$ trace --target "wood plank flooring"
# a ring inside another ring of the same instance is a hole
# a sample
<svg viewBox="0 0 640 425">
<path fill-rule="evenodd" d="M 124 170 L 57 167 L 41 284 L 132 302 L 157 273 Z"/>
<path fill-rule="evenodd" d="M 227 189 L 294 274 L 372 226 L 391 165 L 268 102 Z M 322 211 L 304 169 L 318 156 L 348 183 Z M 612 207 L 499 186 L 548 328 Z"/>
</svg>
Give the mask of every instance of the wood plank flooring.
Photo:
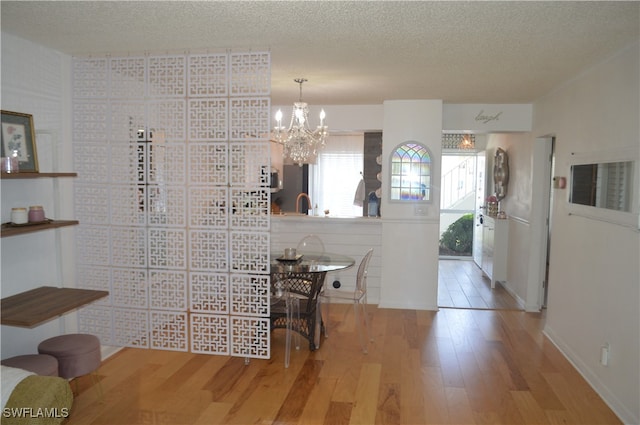
<svg viewBox="0 0 640 425">
<path fill-rule="evenodd" d="M 244 359 L 176 352 L 126 348 L 104 361 L 97 373 L 105 394 L 101 400 L 90 376 L 79 378 L 78 392 L 67 425 L 196 424 L 486 424 L 621 424 L 619 420 L 570 364 L 543 335 L 544 315 L 514 310 L 484 310 L 442 309 L 438 312 L 389 309 L 368 306 L 374 339 L 367 355 L 361 352 L 351 305 L 330 305 L 330 313 L 324 315 L 331 332 L 318 351 L 310 352 L 304 343 L 299 351 L 292 350 L 290 368 L 284 369 L 284 330 L 272 332 L 272 358 L 268 360 L 253 359 L 246 366 Z"/>
<path fill-rule="evenodd" d="M 439 261 L 438 306 L 444 308 L 502 309 L 523 309 L 523 305 L 519 302 L 503 287 L 498 283 L 494 289 L 491 289 L 489 279 L 483 275 L 481 269 L 471 260 L 446 259 Z"/>
</svg>

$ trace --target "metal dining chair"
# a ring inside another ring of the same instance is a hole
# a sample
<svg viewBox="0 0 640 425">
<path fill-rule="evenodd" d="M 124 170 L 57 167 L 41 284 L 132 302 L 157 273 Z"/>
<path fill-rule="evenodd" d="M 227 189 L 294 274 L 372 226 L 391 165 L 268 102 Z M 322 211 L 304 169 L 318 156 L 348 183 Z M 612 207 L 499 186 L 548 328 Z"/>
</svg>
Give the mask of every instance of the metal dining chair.
<svg viewBox="0 0 640 425">
<path fill-rule="evenodd" d="M 359 337 L 363 352 L 368 354 L 367 344 L 364 333 L 370 341 L 373 341 L 369 327 L 368 319 L 366 310 L 367 298 L 367 276 L 369 263 L 374 249 L 369 249 L 361 261 L 358 268 L 355 288 L 353 292 L 344 290 L 332 289 L 325 289 L 320 296 L 323 301 L 328 305 L 332 299 L 345 301 L 347 300 L 353 302 L 354 308 L 354 318 L 356 326 L 358 326 L 359 318 L 359 310 L 361 307 L 363 326 L 360 326 Z M 327 325 L 325 324 L 324 329 L 325 337 L 328 337 Z"/>
</svg>

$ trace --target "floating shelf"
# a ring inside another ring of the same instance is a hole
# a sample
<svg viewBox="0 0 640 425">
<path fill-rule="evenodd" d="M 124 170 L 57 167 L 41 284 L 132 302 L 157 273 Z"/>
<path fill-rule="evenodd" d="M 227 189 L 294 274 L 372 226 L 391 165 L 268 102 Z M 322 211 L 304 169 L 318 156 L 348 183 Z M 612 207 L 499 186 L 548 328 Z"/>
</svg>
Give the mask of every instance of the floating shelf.
<svg viewBox="0 0 640 425">
<path fill-rule="evenodd" d="M 79 224 L 79 221 L 75 220 L 52 220 L 45 223 L 18 226 L 12 225 L 9 223 L 2 223 L 0 237 L 7 237 L 40 231 L 75 225 Z"/>
<path fill-rule="evenodd" d="M 24 234 L 74 225 L 80 224 L 78 220 L 48 220 L 47 222 L 43 223 L 21 225 L 19 226 L 13 225 L 9 223 L 3 223 L 1 226 L 1 230 L 0 237 L 6 237 Z M 1 180 L 18 179 L 56 178 L 63 177 L 77 177 L 77 172 L 25 172 L 11 173 L 1 172 L 0 175 Z"/>
<path fill-rule="evenodd" d="M 47 172 L 43 173 L 33 172 L 28 172 L 8 173 L 2 172 L 0 175 L 0 179 L 24 179 L 45 178 L 68 177 L 77 177 L 77 173 L 73 172 Z"/>
<path fill-rule="evenodd" d="M 63 314 L 104 297 L 108 296 L 109 292 L 95 290 L 72 288 L 62 288 L 44 286 L 1 299 L 1 324 L 6 325 L 31 328 Z"/>
</svg>

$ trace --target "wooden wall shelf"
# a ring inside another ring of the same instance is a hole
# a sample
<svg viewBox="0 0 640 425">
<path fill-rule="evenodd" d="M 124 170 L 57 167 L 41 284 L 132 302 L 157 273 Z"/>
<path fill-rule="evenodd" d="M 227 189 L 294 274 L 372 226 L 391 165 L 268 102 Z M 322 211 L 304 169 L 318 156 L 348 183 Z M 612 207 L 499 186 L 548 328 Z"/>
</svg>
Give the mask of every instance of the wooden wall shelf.
<svg viewBox="0 0 640 425">
<path fill-rule="evenodd" d="M 0 177 L 2 179 L 23 179 L 46 178 L 69 177 L 77 177 L 77 173 L 73 172 L 48 172 L 44 173 L 28 172 L 9 173 L 1 172 Z"/>
<path fill-rule="evenodd" d="M 1 226 L 1 232 L 0 237 L 6 237 L 30 233 L 45 230 L 80 224 L 77 220 L 49 220 L 48 222 L 44 223 L 20 226 L 13 226 L 9 223 L 3 223 Z M 77 177 L 77 173 L 73 172 L 46 172 L 42 173 L 38 172 L 24 172 L 12 173 L 0 172 L 0 178 L 4 180 L 15 179 L 59 178 L 60 177 Z"/>
<path fill-rule="evenodd" d="M 109 292 L 95 290 L 72 288 L 63 288 L 44 286 L 1 299 L 1 324 L 13 326 L 31 328 L 70 311 L 104 297 L 108 296 Z"/>
<path fill-rule="evenodd" d="M 3 223 L 1 227 L 0 237 L 7 237 L 40 231 L 75 225 L 79 224 L 79 221 L 75 220 L 52 220 L 45 223 L 29 225 L 19 226 L 13 226 L 8 223 Z"/>
</svg>

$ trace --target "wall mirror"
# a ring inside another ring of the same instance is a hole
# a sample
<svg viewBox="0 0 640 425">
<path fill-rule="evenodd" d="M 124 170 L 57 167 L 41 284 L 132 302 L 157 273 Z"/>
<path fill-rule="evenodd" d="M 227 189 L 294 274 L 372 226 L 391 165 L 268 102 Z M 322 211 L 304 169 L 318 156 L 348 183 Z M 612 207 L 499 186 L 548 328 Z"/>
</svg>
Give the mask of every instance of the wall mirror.
<svg viewBox="0 0 640 425">
<path fill-rule="evenodd" d="M 634 171 L 632 160 L 622 162 L 606 162 L 571 165 L 570 203 L 583 205 L 619 211 L 630 212 L 632 204 L 632 191 Z"/>
<path fill-rule="evenodd" d="M 432 168 L 430 151 L 424 145 L 412 141 L 408 141 L 396 147 L 392 152 L 390 160 L 390 201 L 427 202 L 431 200 L 431 174 Z"/>
<path fill-rule="evenodd" d="M 498 148 L 495 155 L 493 174 L 495 195 L 499 202 L 506 196 L 507 192 L 509 177 L 509 170 L 508 157 L 506 151 L 500 148 Z"/>
</svg>

